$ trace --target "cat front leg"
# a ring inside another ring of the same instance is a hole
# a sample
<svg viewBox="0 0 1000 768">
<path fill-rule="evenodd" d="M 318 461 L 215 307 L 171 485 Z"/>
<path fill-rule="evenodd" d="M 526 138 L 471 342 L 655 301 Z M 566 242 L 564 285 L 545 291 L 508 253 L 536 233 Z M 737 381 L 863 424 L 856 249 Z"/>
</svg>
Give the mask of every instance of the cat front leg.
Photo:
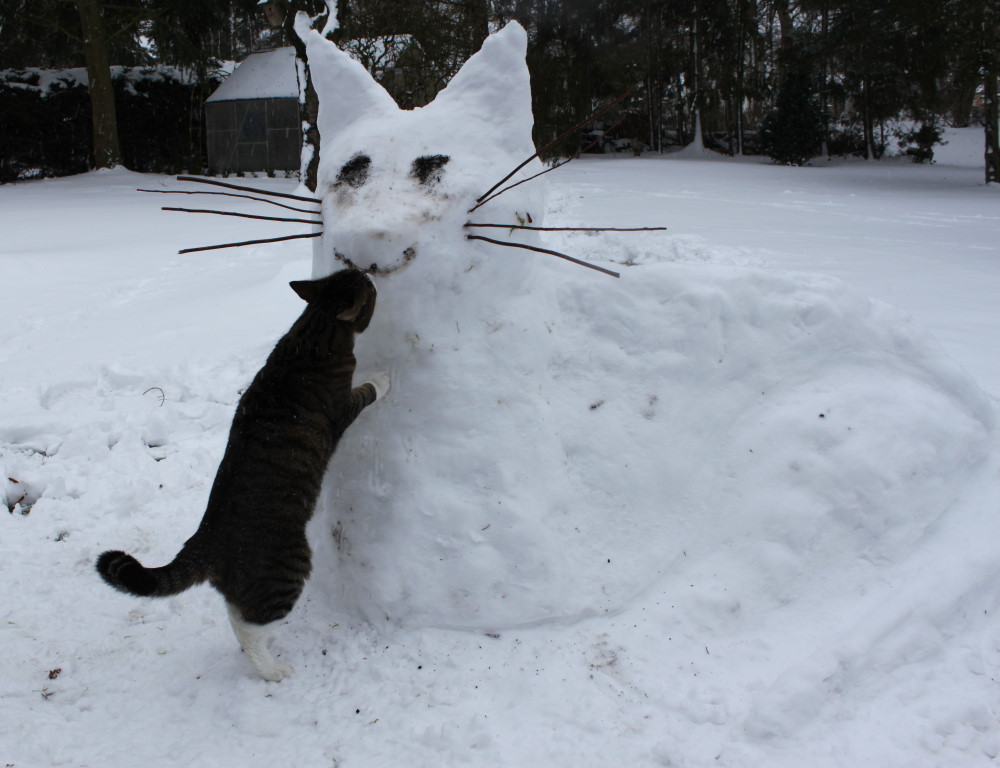
<svg viewBox="0 0 1000 768">
<path fill-rule="evenodd" d="M 353 423 L 362 410 L 383 397 L 390 390 L 390 381 L 387 374 L 379 372 L 371 374 L 367 383 L 352 388 L 350 395 L 350 402 L 347 414 L 348 424 Z"/>
<path fill-rule="evenodd" d="M 268 649 L 268 645 L 272 637 L 272 628 L 277 622 L 266 624 L 256 624 L 245 620 L 240 609 L 227 601 L 227 610 L 232 627 L 237 638 L 247 657 L 264 680 L 278 682 L 291 673 L 293 669 L 291 665 L 277 661 Z"/>
<path fill-rule="evenodd" d="M 390 391 L 390 379 L 387 373 L 381 372 L 374 372 L 369 378 L 369 382 L 375 390 L 375 400 L 381 399 Z"/>
</svg>

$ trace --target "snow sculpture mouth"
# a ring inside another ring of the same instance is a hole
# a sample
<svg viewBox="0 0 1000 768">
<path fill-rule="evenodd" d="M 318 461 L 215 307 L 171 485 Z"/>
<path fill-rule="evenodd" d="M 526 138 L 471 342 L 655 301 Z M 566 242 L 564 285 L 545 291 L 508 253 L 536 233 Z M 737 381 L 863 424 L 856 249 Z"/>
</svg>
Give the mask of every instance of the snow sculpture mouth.
<svg viewBox="0 0 1000 768">
<path fill-rule="evenodd" d="M 363 263 L 358 263 L 339 251 L 334 252 L 335 258 L 349 268 L 355 269 L 369 274 L 382 275 L 388 275 L 400 270 L 411 262 L 416 256 L 416 247 L 410 246 L 403 250 L 401 260 L 373 262 L 367 265 Z"/>
</svg>

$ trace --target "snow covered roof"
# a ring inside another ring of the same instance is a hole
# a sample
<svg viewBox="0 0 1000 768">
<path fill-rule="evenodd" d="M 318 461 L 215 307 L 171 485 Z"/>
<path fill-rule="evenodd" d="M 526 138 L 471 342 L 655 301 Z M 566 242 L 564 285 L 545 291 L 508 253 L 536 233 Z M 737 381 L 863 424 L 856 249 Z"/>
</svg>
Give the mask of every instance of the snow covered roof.
<svg viewBox="0 0 1000 768">
<path fill-rule="evenodd" d="M 285 47 L 249 55 L 206 101 L 210 102 L 249 99 L 284 98 L 297 98 L 299 93 L 296 74 L 294 47 Z M 394 66 L 403 50 L 412 42 L 411 35 L 393 35 L 381 37 L 352 39 L 346 42 L 342 48 L 353 58 L 359 61 L 377 77 L 381 76 L 385 70 Z"/>
<path fill-rule="evenodd" d="M 249 55 L 206 101 L 210 102 L 247 99 L 284 98 L 297 98 L 299 92 L 296 74 L 294 47 L 284 47 L 268 51 Z"/>
</svg>

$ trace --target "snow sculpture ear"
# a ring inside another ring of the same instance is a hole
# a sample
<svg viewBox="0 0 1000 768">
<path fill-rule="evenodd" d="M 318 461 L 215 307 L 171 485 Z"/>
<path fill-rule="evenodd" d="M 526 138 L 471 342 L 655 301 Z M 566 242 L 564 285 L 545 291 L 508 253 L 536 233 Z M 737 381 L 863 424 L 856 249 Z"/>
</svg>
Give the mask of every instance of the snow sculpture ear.
<svg viewBox="0 0 1000 768">
<path fill-rule="evenodd" d="M 501 30 L 491 35 L 485 40 L 481 49 L 467 61 L 449 83 L 426 108 L 430 110 L 438 108 L 459 109 L 459 114 L 467 114 L 499 124 L 511 121 L 522 123 L 525 115 L 531 116 L 531 95 L 529 72 L 526 64 L 527 34 L 521 25 L 512 21 Z"/>
<path fill-rule="evenodd" d="M 296 16 L 294 27 L 297 35 L 306 45 L 310 73 L 319 101 L 318 128 L 322 137 L 335 135 L 353 122 L 362 118 L 377 117 L 398 112 L 398 107 L 385 89 L 375 81 L 364 67 L 311 27 L 309 16 L 301 11 Z"/>
</svg>

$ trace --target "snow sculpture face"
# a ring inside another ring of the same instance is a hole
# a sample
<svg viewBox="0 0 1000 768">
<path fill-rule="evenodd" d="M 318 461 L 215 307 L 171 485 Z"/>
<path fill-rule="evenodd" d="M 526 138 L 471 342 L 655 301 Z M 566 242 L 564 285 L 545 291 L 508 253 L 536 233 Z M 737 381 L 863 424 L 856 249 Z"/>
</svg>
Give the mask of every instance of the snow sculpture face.
<svg viewBox="0 0 1000 768">
<path fill-rule="evenodd" d="M 483 254 L 465 239 L 463 227 L 477 198 L 534 152 L 529 77 L 525 62 L 526 34 L 515 22 L 491 36 L 430 105 L 403 111 L 361 65 L 309 26 L 308 18 L 300 14 L 295 29 L 306 44 L 311 75 L 319 100 L 318 126 L 322 141 L 316 194 L 322 199 L 324 232 L 317 272 L 331 272 L 345 264 L 379 274 L 393 274 L 415 260 L 465 260 L 452 266 L 463 270 Z M 542 211 L 541 186 L 536 183 L 508 192 L 475 213 L 478 220 L 507 225 L 538 218 Z M 542 166 L 536 159 L 511 182 L 538 172 Z"/>
</svg>

